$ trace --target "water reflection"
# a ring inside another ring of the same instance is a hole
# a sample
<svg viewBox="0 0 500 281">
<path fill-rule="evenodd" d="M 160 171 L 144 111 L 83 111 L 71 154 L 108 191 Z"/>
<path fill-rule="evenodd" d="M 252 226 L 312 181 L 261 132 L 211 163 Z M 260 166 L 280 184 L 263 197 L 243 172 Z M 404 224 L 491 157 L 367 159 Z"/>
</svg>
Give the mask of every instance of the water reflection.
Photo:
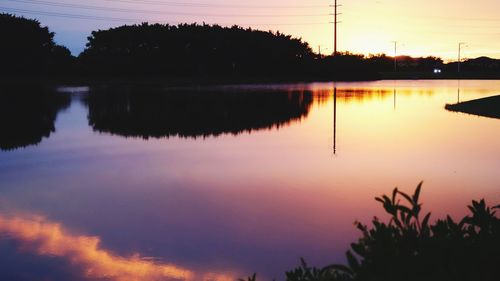
<svg viewBox="0 0 500 281">
<path fill-rule="evenodd" d="M 38 86 L 29 86 L 17 85 L 15 86 L 2 86 L 0 89 L 0 132 L 0 150 L 10 150 L 37 144 L 41 142 L 44 137 L 49 137 L 55 130 L 54 123 L 56 119 L 58 112 L 67 107 L 70 102 L 69 96 L 57 92 L 50 88 Z"/>
<path fill-rule="evenodd" d="M 137 253 L 126 257 L 117 255 L 101 247 L 99 237 L 73 234 L 66 230 L 61 224 L 50 221 L 42 216 L 32 215 L 18 215 L 12 216 L 0 215 L 0 234 L 2 238 L 0 245 L 2 252 L 3 265 L 0 271 L 0 278 L 14 280 L 108 280 L 112 281 L 173 280 L 233 280 L 234 276 L 210 273 L 201 273 L 178 266 L 154 260 L 153 258 L 144 257 Z M 39 270 L 34 266 L 29 266 L 30 270 L 23 276 L 18 273 L 20 260 L 24 263 L 30 259 L 38 265 Z"/>
<path fill-rule="evenodd" d="M 79 87 L 61 88 L 57 91 L 51 88 L 38 85 L 25 86 L 15 85 L 2 88 L 0 94 L 0 129 L 4 132 L 0 138 L 0 150 L 15 149 L 37 144 L 55 132 L 54 123 L 59 112 L 69 106 L 71 99 L 78 100 L 83 98 L 88 109 L 88 122 L 94 131 L 128 137 L 154 138 L 171 137 L 195 138 L 231 134 L 235 135 L 258 130 L 280 128 L 301 120 L 307 117 L 313 104 L 324 105 L 334 98 L 336 107 L 338 97 L 342 103 L 371 101 L 375 97 L 383 99 L 389 95 L 390 91 L 385 89 L 346 88 L 340 89 L 327 87 L 319 89 L 304 87 L 235 88 L 225 87 L 200 90 L 185 90 L 166 91 L 160 88 L 151 86 L 129 87 L 108 86 L 104 87 Z M 336 132 L 334 132 L 334 154 L 336 151 L 335 145 Z"/>
<path fill-rule="evenodd" d="M 334 87 L 333 102 L 333 107 L 334 105 L 333 112 L 333 154 L 335 155 L 337 152 L 337 129 L 337 87 Z"/>
<path fill-rule="evenodd" d="M 309 113 L 313 100 L 312 93 L 308 91 L 288 91 L 232 92 L 222 91 L 218 92 L 192 91 L 166 92 L 152 89 L 116 88 L 92 89 L 89 95 L 88 100 L 89 113 L 88 118 L 90 124 L 95 131 L 109 133 L 129 137 L 156 138 L 177 136 L 187 138 L 214 136 L 225 134 L 238 134 L 255 130 L 277 128 L 302 119 Z"/>
<path fill-rule="evenodd" d="M 131 89 L 126 87 L 63 89 L 79 96 L 56 120 L 57 132 L 37 148 L 0 153 L 0 206 L 8 210 L 24 210 L 47 217 L 23 215 L 13 211 L 14 216 L 0 215 L 0 265 L 0 280 L 118 280 L 122 278 L 150 280 L 161 276 L 166 266 L 181 277 L 220 279 L 228 276 L 243 277 L 256 272 L 261 280 L 284 279 L 283 272 L 297 265 L 299 257 L 305 257 L 311 264 L 324 265 L 343 261 L 345 251 L 359 234 L 352 224 L 355 220 L 368 222 L 380 209 L 372 197 L 385 193 L 392 187 L 411 188 L 420 180 L 426 180 L 424 207 L 438 217 L 448 214 L 460 214 L 472 198 L 498 198 L 500 121 L 450 112 L 444 109 L 445 103 L 455 103 L 457 99 L 456 81 L 389 82 L 286 85 L 274 88 L 183 91 L 167 95 L 164 90 Z M 462 81 L 461 100 L 471 100 L 498 94 L 500 82 Z M 136 268 L 144 275 L 122 269 L 126 266 Z M 151 138 L 146 141 L 122 136 Z M 231 135 L 247 130 L 253 131 L 247 134 Z M 98 135 L 93 129 L 108 133 Z"/>
</svg>

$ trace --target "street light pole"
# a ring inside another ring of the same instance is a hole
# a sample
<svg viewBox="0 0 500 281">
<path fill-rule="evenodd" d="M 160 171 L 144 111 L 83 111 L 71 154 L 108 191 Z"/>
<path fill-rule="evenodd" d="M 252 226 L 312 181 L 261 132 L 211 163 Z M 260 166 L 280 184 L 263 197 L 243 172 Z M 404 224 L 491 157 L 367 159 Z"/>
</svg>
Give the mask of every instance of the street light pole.
<svg viewBox="0 0 500 281">
<path fill-rule="evenodd" d="M 463 45 L 464 47 L 466 43 L 464 42 L 459 42 L 458 45 L 458 65 L 457 70 L 459 74 L 461 70 L 460 66 L 461 62 L 461 50 Z"/>
<path fill-rule="evenodd" d="M 397 41 L 393 41 L 394 45 L 394 72 L 397 72 L 397 46 L 398 42 Z"/>
</svg>

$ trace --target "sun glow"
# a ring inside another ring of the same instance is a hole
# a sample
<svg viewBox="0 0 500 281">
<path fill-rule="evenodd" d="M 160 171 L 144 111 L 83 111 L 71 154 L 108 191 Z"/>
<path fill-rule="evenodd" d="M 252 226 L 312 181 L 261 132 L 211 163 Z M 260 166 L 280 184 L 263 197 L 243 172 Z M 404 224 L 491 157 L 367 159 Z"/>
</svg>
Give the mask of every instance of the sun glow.
<svg viewBox="0 0 500 281">
<path fill-rule="evenodd" d="M 223 26 L 237 25 L 257 29 L 278 31 L 302 38 L 308 42 L 313 50 L 328 54 L 333 52 L 333 15 L 332 1 L 326 0 L 305 1 L 301 0 L 276 0 L 270 4 L 263 0 L 255 0 L 250 5 L 247 1 L 237 0 L 187 1 L 181 5 L 160 4 L 156 1 L 105 1 L 91 0 L 85 1 L 86 9 L 70 1 L 60 0 L 63 6 L 46 6 L 28 1 L 4 1 L 3 7 L 22 15 L 24 10 L 26 16 L 36 18 L 56 32 L 56 40 L 69 47 L 76 54 L 83 50 L 88 34 L 93 30 L 106 29 L 120 25 L 145 22 L 198 23 L 219 24 Z M 367 54 L 385 53 L 393 56 L 392 40 L 401 43 L 400 55 L 424 56 L 438 56 L 447 60 L 456 59 L 456 43 L 461 42 L 468 42 L 470 47 L 463 51 L 465 57 L 487 56 L 500 58 L 500 41 L 492 39 L 500 36 L 499 22 L 497 12 L 500 8 L 500 2 L 496 0 L 480 0 L 472 2 L 459 2 L 450 0 L 434 1 L 429 0 L 411 1 L 386 0 L 382 1 L 356 0 L 348 1 L 338 0 L 339 7 L 338 46 L 339 50 Z M 67 13 L 68 18 L 46 15 L 39 12 L 48 12 Z M 74 15 L 84 15 L 91 19 L 80 19 Z M 116 18 L 131 19 L 123 22 L 117 22 Z"/>
</svg>

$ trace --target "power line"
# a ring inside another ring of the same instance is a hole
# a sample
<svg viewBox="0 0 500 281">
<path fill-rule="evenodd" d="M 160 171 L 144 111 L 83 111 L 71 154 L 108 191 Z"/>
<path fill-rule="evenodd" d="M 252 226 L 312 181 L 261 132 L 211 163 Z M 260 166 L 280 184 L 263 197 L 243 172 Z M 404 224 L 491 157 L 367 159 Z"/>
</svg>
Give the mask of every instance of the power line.
<svg viewBox="0 0 500 281">
<path fill-rule="evenodd" d="M 105 17 L 85 15 L 81 15 L 62 13 L 55 12 L 35 11 L 22 9 L 8 8 L 4 7 L 0 7 L 0 9 L 7 12 L 18 13 L 46 16 L 59 17 L 75 19 L 101 20 L 105 21 L 128 22 L 135 22 L 139 20 L 133 19 L 118 18 L 110 17 Z"/>
<path fill-rule="evenodd" d="M 230 8 L 247 8 L 252 9 L 275 8 L 281 8 L 279 9 L 288 8 L 294 9 L 297 8 L 315 8 L 324 7 L 327 5 L 246 5 L 226 4 L 222 4 L 187 2 L 158 1 L 150 0 L 105 0 L 103 1 L 114 2 L 126 3 L 135 4 L 147 4 L 165 6 L 170 6 L 193 7 L 207 7 Z"/>
<path fill-rule="evenodd" d="M 192 13 L 178 12 L 173 12 L 153 10 L 133 9 L 119 8 L 99 6 L 89 5 L 75 4 L 46 1 L 22 0 L 8 0 L 14 2 L 28 4 L 33 4 L 56 7 L 66 8 L 87 9 L 85 10 L 102 11 L 120 12 L 131 13 L 144 13 L 148 14 L 169 15 L 196 16 L 219 17 L 274 17 L 272 18 L 281 17 L 309 17 L 328 16 L 328 14 L 289 14 L 285 15 L 281 14 L 276 15 L 276 14 L 217 14 Z"/>
<path fill-rule="evenodd" d="M 28 14 L 35 15 L 47 16 L 52 17 L 58 17 L 76 19 L 91 20 L 110 21 L 130 23 L 145 22 L 149 21 L 147 20 L 125 18 L 107 17 L 74 14 L 54 12 L 39 11 L 2 7 L 0 9 L 7 12 Z M 252 25 L 255 26 L 275 26 L 298 25 L 325 25 L 329 23 L 313 22 L 308 23 L 242 23 L 238 24 L 248 26 Z M 179 24 L 185 22 L 161 21 L 152 21 L 150 22 L 169 24 Z M 212 23 L 215 24 L 230 25 L 234 25 L 234 23 Z"/>
</svg>

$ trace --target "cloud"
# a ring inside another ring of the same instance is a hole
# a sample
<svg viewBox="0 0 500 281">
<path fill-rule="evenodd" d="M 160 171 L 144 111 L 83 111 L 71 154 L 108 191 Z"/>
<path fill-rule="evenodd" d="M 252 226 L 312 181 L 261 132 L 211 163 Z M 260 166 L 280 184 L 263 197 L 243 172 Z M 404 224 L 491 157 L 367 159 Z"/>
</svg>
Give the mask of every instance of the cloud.
<svg viewBox="0 0 500 281">
<path fill-rule="evenodd" d="M 71 234 L 58 223 L 52 222 L 41 216 L 17 216 L 9 217 L 0 215 L 0 233 L 19 242 L 21 250 L 44 257 L 62 258 L 68 261 L 85 279 L 96 280 L 130 281 L 157 280 L 234 280 L 231 276 L 211 273 L 197 274 L 193 271 L 176 265 L 159 262 L 143 257 L 137 254 L 127 257 L 117 255 L 100 247 L 100 239 L 96 237 Z"/>
</svg>

